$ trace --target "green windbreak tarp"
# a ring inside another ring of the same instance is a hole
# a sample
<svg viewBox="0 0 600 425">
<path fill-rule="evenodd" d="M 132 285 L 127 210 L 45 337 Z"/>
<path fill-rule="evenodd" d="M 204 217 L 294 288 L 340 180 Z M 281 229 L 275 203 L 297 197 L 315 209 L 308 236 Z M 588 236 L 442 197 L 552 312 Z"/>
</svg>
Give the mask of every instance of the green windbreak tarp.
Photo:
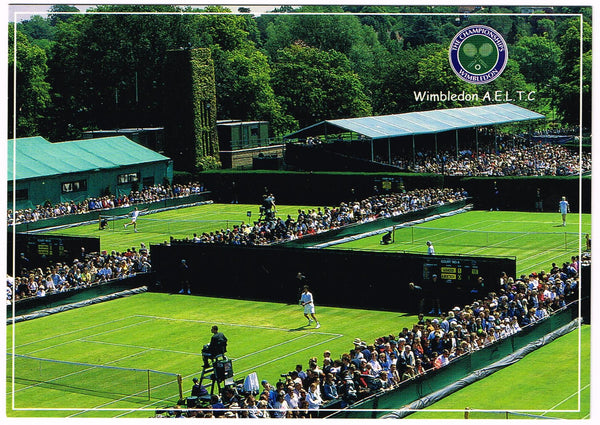
<svg viewBox="0 0 600 425">
<path fill-rule="evenodd" d="M 424 134 L 431 134 L 460 129 L 489 126 L 545 118 L 543 115 L 509 103 L 461 108 L 445 109 L 390 115 L 330 120 L 323 121 L 285 136 L 286 139 L 299 138 L 318 135 L 354 132 L 372 139 L 382 139 Z"/>
<path fill-rule="evenodd" d="M 117 136 L 104 138 L 52 143 L 40 137 L 13 139 L 8 140 L 7 164 L 8 178 L 24 179 L 95 170 L 115 168 L 135 164 L 164 161 L 168 160 L 168 158 L 132 141 L 124 136 Z"/>
</svg>

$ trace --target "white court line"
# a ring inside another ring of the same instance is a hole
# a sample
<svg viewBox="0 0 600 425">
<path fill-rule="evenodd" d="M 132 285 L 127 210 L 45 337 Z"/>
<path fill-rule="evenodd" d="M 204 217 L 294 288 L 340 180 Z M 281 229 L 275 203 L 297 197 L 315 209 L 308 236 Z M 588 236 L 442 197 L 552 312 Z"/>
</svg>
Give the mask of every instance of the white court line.
<svg viewBox="0 0 600 425">
<path fill-rule="evenodd" d="M 67 332 L 41 339 L 37 339 L 34 341 L 15 346 L 14 348 L 20 348 L 29 345 L 60 337 L 79 332 L 86 330 L 89 330 L 94 328 L 103 326 L 108 324 L 130 319 L 133 316 L 128 316 L 128 317 L 117 319 L 99 324 Z"/>
<path fill-rule="evenodd" d="M 83 341 L 85 337 L 79 338 L 50 346 L 47 346 L 34 351 L 27 352 L 28 355 L 54 348 L 64 345 L 70 344 L 79 341 Z M 106 331 L 93 335 L 97 336 L 118 331 L 141 324 L 152 321 L 150 320 L 145 320 L 143 321 Z M 131 317 L 133 316 L 128 316 Z"/>
<path fill-rule="evenodd" d="M 81 338 L 75 341 L 79 341 L 88 343 L 109 345 L 130 348 L 136 348 L 143 349 L 146 351 L 156 351 L 172 353 L 188 355 L 197 356 L 201 356 L 201 353 L 193 352 L 189 352 L 176 350 L 172 350 L 161 348 L 148 347 L 129 344 L 115 343 Z"/>
<path fill-rule="evenodd" d="M 289 332 L 291 330 L 288 328 L 283 328 L 263 326 L 259 326 L 243 324 L 236 324 L 224 322 L 207 321 L 194 319 L 190 319 L 172 318 L 159 316 L 145 315 L 135 315 L 132 317 L 143 317 L 157 319 L 189 322 L 202 323 L 231 326 L 232 327 L 243 327 L 255 329 L 261 329 L 281 331 Z M 345 336 L 342 334 L 330 333 L 324 332 L 318 331 L 320 332 L 310 332 L 314 334 L 319 334 L 341 336 Z"/>
<path fill-rule="evenodd" d="M 546 414 L 547 413 L 556 412 L 555 408 L 559 406 L 567 401 L 573 397 L 579 395 L 584 390 L 590 387 L 591 384 L 589 384 L 582 388 L 581 388 L 577 391 L 564 399 L 549 409 L 543 412 L 542 415 Z"/>
<path fill-rule="evenodd" d="M 302 335 L 285 341 L 266 348 L 260 351 L 265 351 L 314 334 L 331 336 L 327 339 L 314 344 L 265 362 L 245 370 L 239 371 L 234 375 L 239 375 L 255 369 L 313 348 L 344 336 L 343 334 L 311 331 L 307 331 Z M 105 406 L 115 403 L 132 396 L 132 395 L 105 403 L 93 408 L 15 408 L 15 410 L 62 410 L 71 411 L 75 410 L 78 412 L 69 417 L 80 415 L 88 411 L 98 410 L 115 411 L 125 411 L 121 416 L 133 411 L 144 410 L 155 410 L 155 408 L 145 408 L 150 406 L 154 406 L 161 402 L 171 400 L 178 393 L 168 399 L 158 400 L 139 409 L 103 408 L 100 406 Z M 106 324 L 138 317 L 153 319 L 181 321 L 200 323 L 209 323 L 214 324 L 214 321 L 206 321 L 190 319 L 180 319 L 157 316 L 145 315 L 134 315 L 128 317 L 104 323 Z M 236 324 L 222 322 L 216 324 L 237 327 L 241 327 L 289 332 L 291 329 L 272 327 L 260 326 Z M 166 350 L 137 346 L 131 346 L 137 348 L 144 348 L 144 350 L 134 354 L 106 363 L 107 365 L 114 362 L 120 361 L 128 357 L 133 357 L 146 352 L 153 351 L 157 351 L 174 352 L 174 350 Z M 115 329 L 106 331 L 96 335 L 106 334 L 140 324 L 149 322 L 152 320 L 145 320 L 140 322 Z M 94 343 L 105 343 L 100 341 L 86 340 L 85 337 L 55 345 L 54 347 L 76 341 L 80 341 Z M 151 388 L 151 391 L 167 385 L 172 385 L 172 383 L 167 383 Z M 258 353 L 254 352 L 231 361 L 236 361 Z M 187 378 L 198 374 L 195 372 L 184 377 Z M 69 333 L 75 333 L 89 328 L 85 328 Z M 90 328 L 101 326 L 104 324 L 91 326 Z M 113 344 L 127 346 L 126 344 L 117 344 Z M 182 352 L 186 355 L 191 353 Z M 23 387 L 21 390 L 28 389 Z"/>
</svg>

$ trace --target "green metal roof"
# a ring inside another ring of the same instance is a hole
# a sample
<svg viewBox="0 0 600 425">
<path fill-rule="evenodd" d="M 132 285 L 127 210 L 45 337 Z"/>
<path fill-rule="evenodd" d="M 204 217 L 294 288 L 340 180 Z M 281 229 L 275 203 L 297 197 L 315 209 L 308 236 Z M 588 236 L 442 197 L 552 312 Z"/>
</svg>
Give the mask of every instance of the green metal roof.
<svg viewBox="0 0 600 425">
<path fill-rule="evenodd" d="M 41 137 L 36 137 L 13 139 L 8 140 L 7 170 L 9 180 L 13 180 L 13 173 L 17 180 L 72 173 L 115 168 L 143 163 L 167 161 L 168 158 L 132 141 L 124 136 L 111 137 L 52 143 Z"/>
<path fill-rule="evenodd" d="M 311 136 L 349 132 L 354 132 L 372 139 L 391 138 L 424 134 L 431 134 L 460 129 L 495 125 L 521 121 L 546 118 L 542 115 L 512 104 L 502 104 L 437 110 L 380 116 L 331 120 L 323 121 L 285 136 L 285 138 L 300 138 Z"/>
</svg>

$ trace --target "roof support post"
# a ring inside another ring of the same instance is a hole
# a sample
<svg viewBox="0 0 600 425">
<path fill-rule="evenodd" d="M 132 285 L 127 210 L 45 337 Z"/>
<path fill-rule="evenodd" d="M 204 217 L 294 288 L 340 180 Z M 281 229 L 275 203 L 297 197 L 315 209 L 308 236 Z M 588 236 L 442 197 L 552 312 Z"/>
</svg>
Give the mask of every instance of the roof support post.
<svg viewBox="0 0 600 425">
<path fill-rule="evenodd" d="M 435 154 L 437 158 L 438 152 L 438 142 L 437 133 L 434 133 L 435 149 Z"/>
<path fill-rule="evenodd" d="M 371 161 L 374 162 L 374 151 L 373 142 L 373 138 L 371 138 Z"/>
<path fill-rule="evenodd" d="M 457 161 L 459 157 L 459 147 L 458 134 L 458 130 L 455 130 L 456 148 L 456 157 Z"/>
<path fill-rule="evenodd" d="M 412 138 L 412 142 L 413 160 L 413 169 L 416 165 L 416 161 L 415 144 L 415 137 L 413 133 Z"/>
<path fill-rule="evenodd" d="M 476 158 L 480 157 L 479 156 L 479 149 L 478 136 L 479 132 L 477 127 L 475 128 L 475 132 L 476 150 Z"/>
<path fill-rule="evenodd" d="M 390 165 L 392 164 L 391 149 L 391 144 L 389 136 L 388 139 L 388 164 Z"/>
</svg>

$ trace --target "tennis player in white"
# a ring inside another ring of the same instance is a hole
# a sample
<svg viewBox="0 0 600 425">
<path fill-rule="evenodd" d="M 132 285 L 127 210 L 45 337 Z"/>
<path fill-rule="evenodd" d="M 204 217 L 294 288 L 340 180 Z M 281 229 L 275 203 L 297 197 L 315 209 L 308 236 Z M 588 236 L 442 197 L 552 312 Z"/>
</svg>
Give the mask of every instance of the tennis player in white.
<svg viewBox="0 0 600 425">
<path fill-rule="evenodd" d="M 134 231 L 137 232 L 138 232 L 137 227 L 137 218 L 141 212 L 136 206 L 133 211 L 131 213 L 131 222 L 129 223 L 124 224 L 124 229 L 125 229 L 130 225 L 132 224 L 134 227 Z M 147 209 L 145 209 L 141 211 L 145 211 Z"/>
<path fill-rule="evenodd" d="M 564 195 L 559 203 L 559 210 L 561 214 L 562 218 L 562 226 L 566 226 L 566 217 L 568 212 L 570 212 L 570 209 L 568 201 L 567 201 L 565 196 Z"/>
<path fill-rule="evenodd" d="M 308 326 L 312 325 L 311 315 L 316 323 L 316 329 L 320 328 L 320 324 L 315 315 L 315 310 L 313 296 L 309 289 L 308 285 L 303 286 L 303 292 L 301 296 L 300 303 L 304 308 L 304 315 L 308 321 Z"/>
</svg>

